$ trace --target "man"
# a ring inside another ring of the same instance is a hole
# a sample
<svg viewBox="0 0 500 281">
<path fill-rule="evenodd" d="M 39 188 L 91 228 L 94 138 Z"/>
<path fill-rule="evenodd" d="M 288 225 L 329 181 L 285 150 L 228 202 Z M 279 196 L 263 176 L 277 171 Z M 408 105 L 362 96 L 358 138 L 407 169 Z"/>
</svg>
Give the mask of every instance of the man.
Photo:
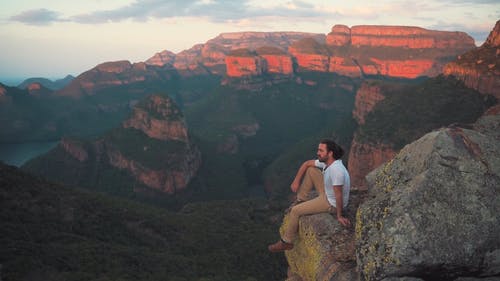
<svg viewBox="0 0 500 281">
<path fill-rule="evenodd" d="M 349 219 L 343 216 L 342 212 L 347 206 L 349 197 L 350 185 L 350 177 L 341 159 L 344 153 L 343 149 L 332 140 L 325 139 L 319 143 L 317 153 L 318 160 L 309 160 L 303 163 L 299 169 L 291 185 L 291 190 L 297 193 L 297 197 L 290 210 L 288 223 L 281 239 L 274 244 L 268 246 L 269 251 L 276 252 L 293 249 L 294 246 L 293 242 L 297 234 L 299 219 L 301 216 L 326 212 L 331 212 L 335 214 L 339 223 L 347 227 L 351 225 Z M 309 193 L 314 185 L 319 196 L 309 200 Z"/>
</svg>

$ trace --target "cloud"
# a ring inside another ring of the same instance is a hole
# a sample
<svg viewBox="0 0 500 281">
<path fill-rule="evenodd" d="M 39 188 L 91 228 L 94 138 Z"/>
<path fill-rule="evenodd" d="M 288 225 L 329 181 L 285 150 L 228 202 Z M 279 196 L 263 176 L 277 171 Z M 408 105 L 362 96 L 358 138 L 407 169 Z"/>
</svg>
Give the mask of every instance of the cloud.
<svg viewBox="0 0 500 281">
<path fill-rule="evenodd" d="M 68 19 L 72 21 L 84 24 L 93 24 L 131 20 L 143 22 L 153 19 L 163 19 L 181 17 L 200 17 L 209 19 L 214 22 L 231 22 L 269 17 L 285 17 L 308 18 L 323 17 L 328 15 L 332 17 L 332 13 L 318 9 L 313 4 L 299 0 L 292 0 L 277 6 L 269 7 L 263 7 L 253 6 L 249 0 L 238 1 L 226 0 L 181 0 L 175 1 L 153 0 L 138 0 L 128 5 L 109 10 L 99 10 L 88 13 L 75 15 Z"/>
<path fill-rule="evenodd" d="M 25 24 L 32 25 L 47 25 L 53 22 L 66 21 L 60 18 L 60 14 L 57 12 L 42 8 L 40 9 L 28 10 L 20 13 L 9 18 L 12 21 L 17 21 Z"/>
<path fill-rule="evenodd" d="M 249 11 L 244 1 L 213 0 L 209 1 L 205 0 L 192 0 L 174 1 L 152 0 L 139 0 L 129 5 L 120 7 L 114 10 L 96 11 L 90 13 L 73 16 L 71 20 L 81 23 L 89 23 L 87 24 L 110 22 L 117 22 L 131 19 L 137 21 L 143 22 L 155 18 L 193 17 L 206 17 L 216 21 L 234 20 L 244 16 Z"/>
</svg>

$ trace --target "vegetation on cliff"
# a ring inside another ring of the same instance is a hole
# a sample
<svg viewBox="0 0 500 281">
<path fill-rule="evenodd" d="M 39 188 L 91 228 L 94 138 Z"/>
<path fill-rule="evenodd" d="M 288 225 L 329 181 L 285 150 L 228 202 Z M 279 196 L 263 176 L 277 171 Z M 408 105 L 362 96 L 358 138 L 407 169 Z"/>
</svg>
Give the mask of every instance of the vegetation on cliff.
<svg viewBox="0 0 500 281">
<path fill-rule="evenodd" d="M 410 85 L 400 90 L 384 92 L 385 99 L 379 102 L 366 117 L 366 123 L 359 127 L 359 136 L 361 141 L 372 143 L 383 143 L 391 145 L 396 149 L 400 148 L 434 129 L 454 123 L 472 123 L 489 107 L 496 103 L 496 98 L 489 96 L 484 96 L 472 89 L 465 87 L 463 83 L 451 77 L 438 77 L 429 79 L 420 84 Z"/>
</svg>

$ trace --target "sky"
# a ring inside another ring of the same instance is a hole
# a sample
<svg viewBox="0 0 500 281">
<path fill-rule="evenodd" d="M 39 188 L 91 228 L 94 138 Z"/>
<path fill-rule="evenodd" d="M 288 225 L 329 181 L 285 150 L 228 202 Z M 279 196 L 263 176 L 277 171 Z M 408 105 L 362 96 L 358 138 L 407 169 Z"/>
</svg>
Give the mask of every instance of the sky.
<svg viewBox="0 0 500 281">
<path fill-rule="evenodd" d="M 351 27 L 357 25 L 390 25 L 417 26 L 433 30 L 462 31 L 473 37 L 478 46 L 484 42 L 500 16 L 500 0 L 359 0 L 355 1 L 319 0 L 125 0 L 52 0 L 48 1 L 30 0 L 0 0 L 0 82 L 12 85 L 30 77 L 62 78 L 69 74 L 76 76 L 103 62 L 122 60 L 128 60 L 133 63 L 144 61 L 161 51 L 168 50 L 176 53 L 213 38 L 222 33 L 248 31 L 296 31 L 328 34 L 334 24 L 343 24 Z"/>
</svg>

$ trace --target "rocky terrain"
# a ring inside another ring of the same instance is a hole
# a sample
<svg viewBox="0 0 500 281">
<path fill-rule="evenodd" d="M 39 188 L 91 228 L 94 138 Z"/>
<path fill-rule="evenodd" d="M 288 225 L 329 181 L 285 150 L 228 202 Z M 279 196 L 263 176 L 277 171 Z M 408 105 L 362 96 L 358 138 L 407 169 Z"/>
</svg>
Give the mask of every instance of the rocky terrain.
<svg viewBox="0 0 500 281">
<path fill-rule="evenodd" d="M 471 126 L 461 127 L 452 126 L 434 131 L 406 146 L 390 162 L 371 173 L 369 177 L 370 190 L 366 196 L 361 193 L 354 193 L 347 214 L 355 224 L 355 229 L 342 227 L 331 214 L 321 214 L 302 217 L 300 222 L 299 239 L 294 249 L 285 253 L 289 266 L 289 280 L 391 280 L 395 281 L 412 280 L 498 280 L 500 244 L 497 238 L 499 219 L 497 214 L 500 209 L 499 200 L 492 200 L 500 191 L 499 140 L 500 108 L 495 106 Z"/>
<path fill-rule="evenodd" d="M 469 51 L 459 56 L 457 60 L 451 62 L 446 65 L 443 71 L 445 75 L 452 75 L 463 81 L 468 86 L 477 90 L 482 93 L 494 95 L 495 97 L 500 98 L 500 21 L 497 21 L 495 26 L 482 46 Z"/>
</svg>

